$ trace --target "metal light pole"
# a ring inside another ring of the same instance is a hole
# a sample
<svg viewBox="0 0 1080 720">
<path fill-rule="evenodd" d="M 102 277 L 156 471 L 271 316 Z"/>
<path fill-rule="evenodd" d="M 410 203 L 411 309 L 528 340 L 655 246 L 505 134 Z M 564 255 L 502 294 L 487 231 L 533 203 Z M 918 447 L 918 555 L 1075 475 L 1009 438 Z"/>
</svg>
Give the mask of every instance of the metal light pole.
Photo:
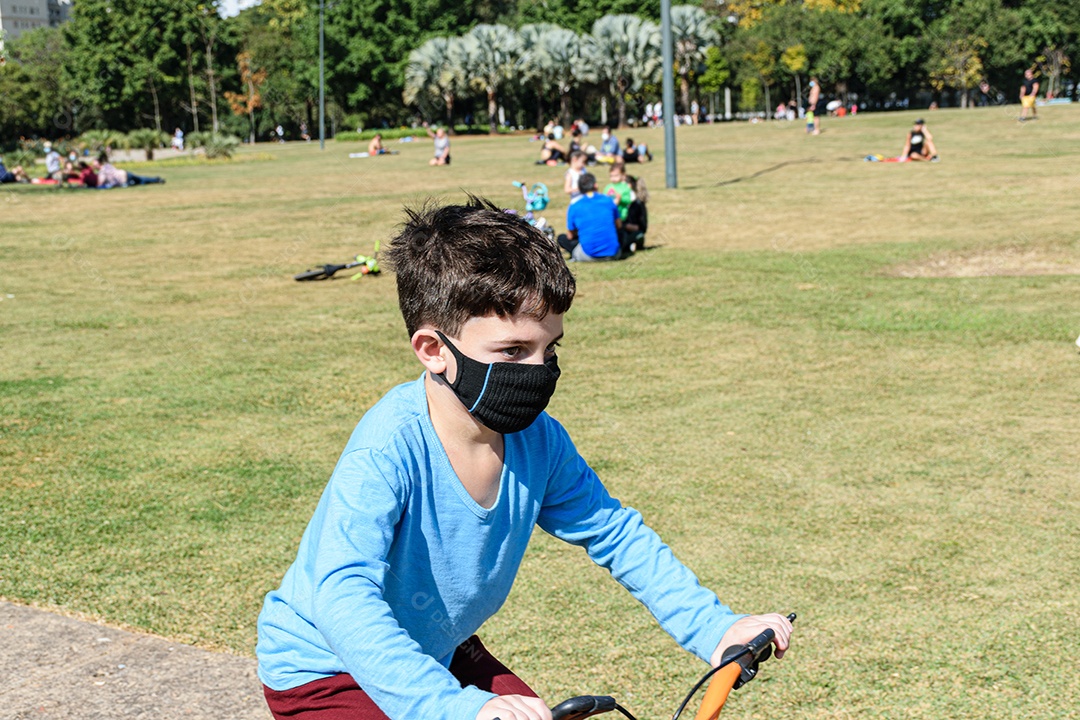
<svg viewBox="0 0 1080 720">
<path fill-rule="evenodd" d="M 671 0 L 661 0 L 662 59 L 663 65 L 662 95 L 665 148 L 666 188 L 677 188 L 676 144 L 675 139 L 675 113 L 673 63 L 673 41 L 671 21 Z"/>
<path fill-rule="evenodd" d="M 324 80 L 324 0 L 320 0 L 319 5 L 319 138 L 320 150 L 325 150 L 325 105 Z"/>
</svg>

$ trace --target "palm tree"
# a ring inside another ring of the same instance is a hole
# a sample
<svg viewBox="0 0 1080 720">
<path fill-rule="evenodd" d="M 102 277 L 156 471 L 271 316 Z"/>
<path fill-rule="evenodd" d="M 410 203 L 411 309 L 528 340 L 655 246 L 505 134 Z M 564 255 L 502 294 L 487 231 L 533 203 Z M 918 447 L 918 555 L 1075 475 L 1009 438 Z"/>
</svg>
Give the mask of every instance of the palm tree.
<svg viewBox="0 0 1080 720">
<path fill-rule="evenodd" d="M 453 118 L 453 106 L 458 85 L 453 70 L 453 63 L 451 55 L 452 45 L 457 40 L 443 37 L 434 37 L 411 52 L 405 71 L 405 88 L 403 94 L 404 102 L 408 104 L 421 104 L 426 96 L 434 96 L 445 104 L 446 120 L 452 124 Z"/>
<path fill-rule="evenodd" d="M 678 67 L 680 82 L 681 97 L 684 113 L 690 114 L 689 74 L 692 69 L 704 62 L 708 48 L 719 43 L 719 35 L 712 26 L 704 9 L 699 6 L 679 5 L 671 8 L 672 33 L 674 44 L 674 59 Z"/>
<path fill-rule="evenodd" d="M 543 39 L 548 33 L 561 29 L 557 26 L 549 23 L 524 24 L 518 31 L 521 42 L 520 77 L 522 83 L 531 85 L 537 97 L 537 111 L 536 125 L 539 129 L 544 126 L 544 99 L 555 83 L 550 60 L 542 44 Z"/>
<path fill-rule="evenodd" d="M 145 151 L 147 160 L 153 160 L 154 151 L 162 147 L 168 140 L 169 136 L 165 133 L 154 129 L 144 128 L 130 131 L 127 136 L 127 146 L 131 148 L 141 149 Z"/>
<path fill-rule="evenodd" d="M 479 42 L 471 35 L 450 37 L 447 49 L 448 62 L 447 73 L 447 81 L 458 99 L 471 96 L 474 92 L 473 83 L 475 77 L 479 74 L 480 58 Z"/>
<path fill-rule="evenodd" d="M 604 16 L 594 23 L 591 35 L 586 37 L 586 53 L 599 81 L 608 83 L 609 91 L 615 96 L 618 112 L 618 127 L 626 123 L 626 93 L 640 90 L 644 84 L 657 81 L 661 69 L 660 46 L 660 29 L 656 24 L 633 15 L 620 14 Z"/>
<path fill-rule="evenodd" d="M 499 24 L 479 24 L 472 29 L 465 38 L 468 45 L 467 52 L 474 52 L 477 60 L 475 72 L 470 79 L 472 85 L 486 92 L 488 102 L 489 122 L 489 133 L 496 134 L 497 127 L 498 94 L 502 86 L 517 73 L 520 66 L 522 42 L 520 36 L 509 27 Z"/>
<path fill-rule="evenodd" d="M 560 113 L 564 126 L 571 122 L 570 94 L 575 86 L 592 78 L 592 71 L 584 56 L 584 45 L 580 36 L 570 30 L 563 28 L 555 28 L 541 36 L 541 47 L 547 61 L 555 87 L 560 97 Z"/>
</svg>

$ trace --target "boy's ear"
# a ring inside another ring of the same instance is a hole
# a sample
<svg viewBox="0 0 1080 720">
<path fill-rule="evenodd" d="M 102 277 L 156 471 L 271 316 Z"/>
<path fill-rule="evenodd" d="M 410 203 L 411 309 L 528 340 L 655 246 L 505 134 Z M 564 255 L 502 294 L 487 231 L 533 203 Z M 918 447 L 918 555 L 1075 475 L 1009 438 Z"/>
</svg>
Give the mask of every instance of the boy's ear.
<svg viewBox="0 0 1080 720">
<path fill-rule="evenodd" d="M 434 329 L 428 328 L 423 328 L 416 331 L 411 338 L 411 344 L 415 354 L 423 366 L 434 375 L 444 374 L 447 368 L 446 358 L 443 356 L 444 346 Z"/>
</svg>

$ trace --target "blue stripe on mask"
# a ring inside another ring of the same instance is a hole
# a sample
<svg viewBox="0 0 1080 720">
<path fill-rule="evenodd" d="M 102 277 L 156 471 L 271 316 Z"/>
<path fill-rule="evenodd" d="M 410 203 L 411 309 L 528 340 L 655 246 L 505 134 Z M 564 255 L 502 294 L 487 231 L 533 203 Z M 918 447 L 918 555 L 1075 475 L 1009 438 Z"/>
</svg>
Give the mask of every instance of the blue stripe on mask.
<svg viewBox="0 0 1080 720">
<path fill-rule="evenodd" d="M 488 364 L 484 384 L 478 397 L 474 404 L 468 411 L 471 414 L 480 403 L 488 386 L 488 382 L 493 368 L 493 364 Z"/>
</svg>

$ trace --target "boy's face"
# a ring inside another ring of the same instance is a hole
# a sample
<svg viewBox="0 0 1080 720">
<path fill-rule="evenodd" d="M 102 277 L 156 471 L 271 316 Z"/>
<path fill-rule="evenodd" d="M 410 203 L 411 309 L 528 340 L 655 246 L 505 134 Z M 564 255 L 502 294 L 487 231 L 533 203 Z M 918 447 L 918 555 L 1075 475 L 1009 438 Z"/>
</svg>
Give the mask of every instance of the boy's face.
<svg viewBox="0 0 1080 720">
<path fill-rule="evenodd" d="M 463 355 L 483 363 L 505 362 L 541 364 L 555 353 L 557 342 L 563 337 L 563 315 L 550 313 L 541 320 L 522 314 L 504 317 L 493 314 L 468 320 L 451 340 Z M 457 376 L 456 361 L 449 348 L 443 347 L 442 356 L 446 363 L 447 378 L 453 382 Z"/>
</svg>

